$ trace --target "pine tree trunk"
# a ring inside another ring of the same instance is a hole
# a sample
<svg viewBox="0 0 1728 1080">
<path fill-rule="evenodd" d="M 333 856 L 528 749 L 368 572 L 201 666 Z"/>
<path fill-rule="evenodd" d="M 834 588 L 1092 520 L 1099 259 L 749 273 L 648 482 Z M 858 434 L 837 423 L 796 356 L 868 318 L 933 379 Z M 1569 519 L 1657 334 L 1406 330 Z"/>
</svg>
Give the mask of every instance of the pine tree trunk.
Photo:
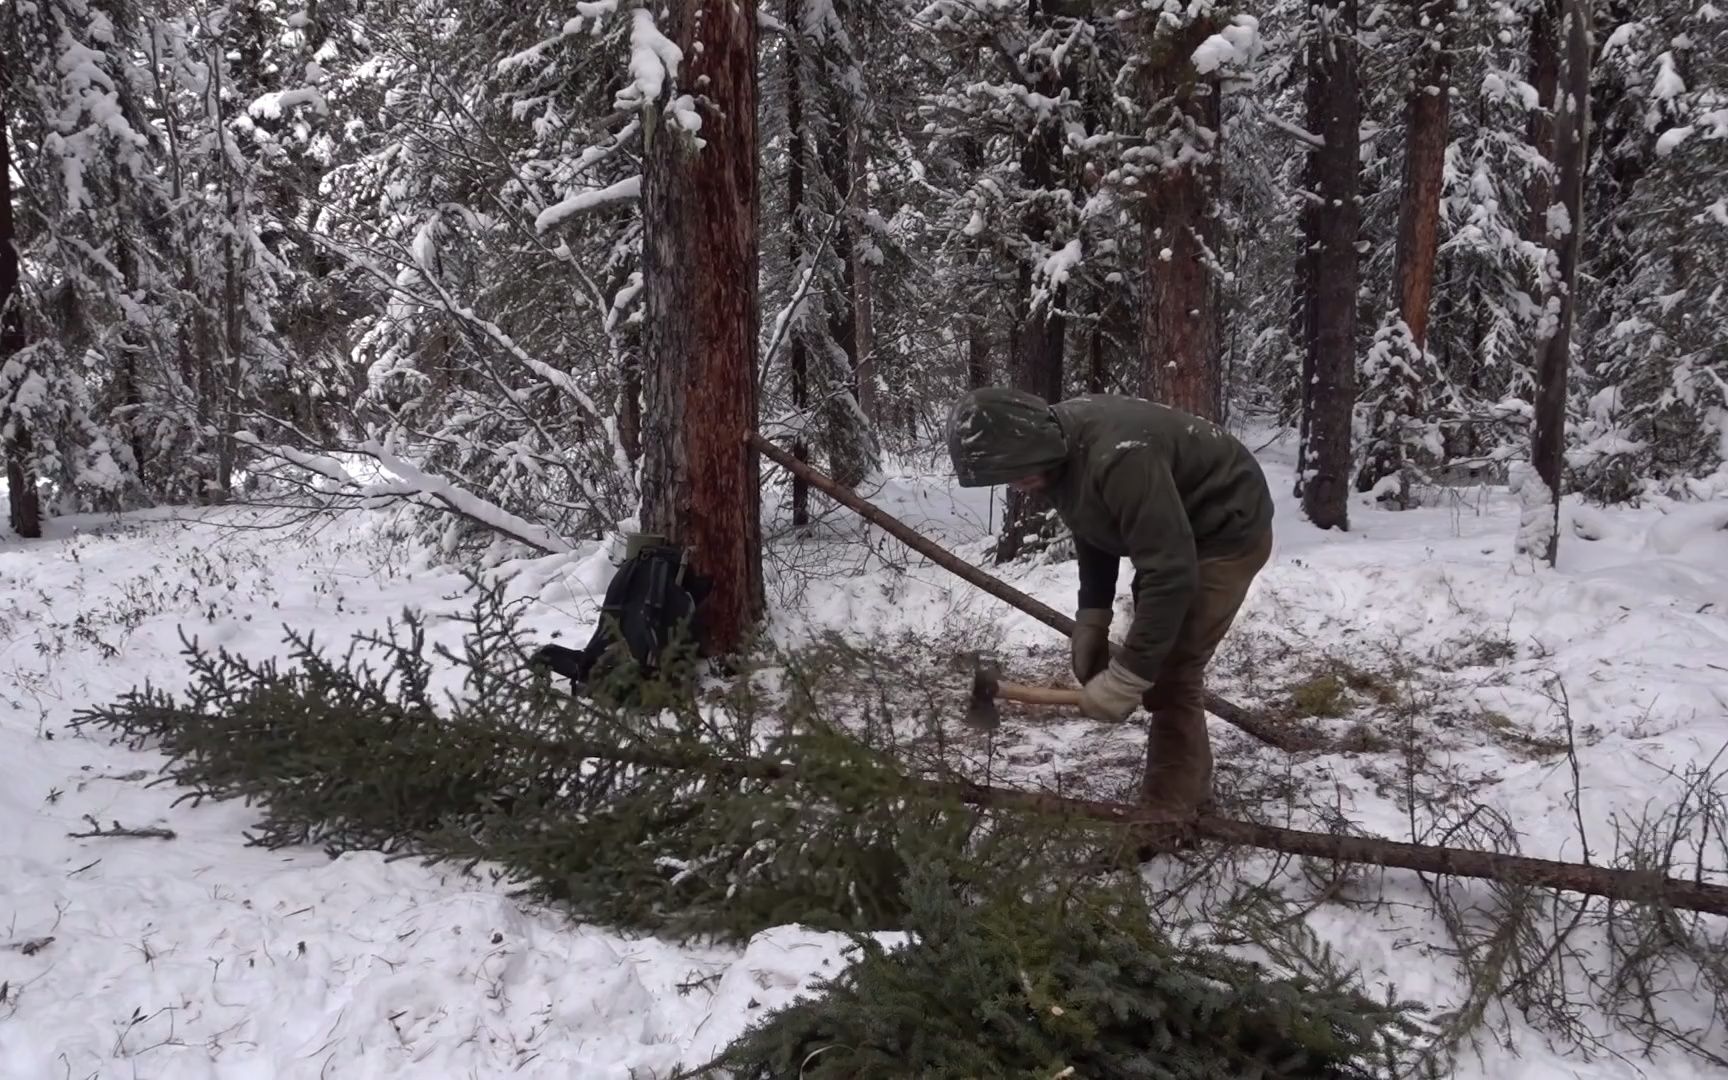
<svg viewBox="0 0 1728 1080">
<path fill-rule="evenodd" d="M 1360 209 L 1358 199 L 1360 104 L 1355 36 L 1357 17 L 1357 0 L 1343 0 L 1329 11 L 1330 23 L 1309 43 L 1309 126 L 1324 142 L 1309 155 L 1320 204 L 1310 204 L 1305 215 L 1311 255 L 1308 262 L 1309 338 L 1305 362 L 1304 405 L 1303 506 L 1311 522 L 1320 528 L 1347 529 L 1355 384 L 1356 303 Z"/>
<path fill-rule="evenodd" d="M 214 379 L 217 398 L 213 416 L 217 443 L 216 476 L 213 484 L 202 495 L 208 502 L 223 503 L 230 497 L 237 448 L 233 435 L 237 416 L 244 347 L 243 319 L 244 291 L 242 254 L 236 232 L 241 226 L 243 211 L 239 182 L 227 154 L 225 119 L 221 109 L 227 48 L 220 36 L 212 45 L 209 61 L 211 123 L 217 134 L 215 149 L 228 212 L 228 231 L 224 234 L 223 255 L 224 259 L 221 344 L 212 360 L 221 366 Z"/>
<path fill-rule="evenodd" d="M 1013 385 L 1055 403 L 1063 397 L 1066 285 L 1058 285 L 1035 307 L 1033 268 L 1023 261 L 1018 271 L 1018 323 L 1011 360 Z M 1051 507 L 1041 494 L 1010 489 L 1006 496 L 1002 529 L 994 555 L 998 562 L 1010 561 L 1039 543 L 1038 523 Z M 1055 186 L 1061 151 L 1061 134 L 1053 121 L 1035 125 L 1021 151 L 1021 171 L 1027 190 L 1044 191 Z M 1028 239 L 1038 244 L 1048 240 L 1052 224 L 1047 211 L 1035 203 L 1022 226 Z M 1054 97 L 1060 93 L 1059 73 L 1047 67 L 1033 73 L 1033 90 Z M 1029 20 L 1034 27 L 1048 24 L 1037 0 L 1029 0 Z"/>
<path fill-rule="evenodd" d="M 1146 367 L 1143 378 L 1145 397 L 1214 420 L 1221 415 L 1222 400 L 1212 276 L 1206 262 L 1211 230 L 1215 175 L 1208 152 L 1202 160 L 1189 160 L 1145 178 L 1142 227 L 1146 295 L 1143 307 L 1142 336 Z M 1204 17 L 1178 32 L 1149 72 L 1144 97 L 1148 102 L 1169 102 L 1176 115 L 1166 127 L 1166 138 L 1188 139 L 1186 128 L 1195 127 L 1216 134 L 1219 129 L 1219 88 L 1217 78 L 1200 75 L 1191 60 L 1194 50 L 1216 29 L 1212 20 Z"/>
<path fill-rule="evenodd" d="M 1532 15 L 1530 33 L 1531 84 L 1537 93 L 1537 107 L 1529 111 L 1526 126 L 1526 137 L 1529 147 L 1550 165 L 1554 159 L 1554 109 L 1559 76 L 1559 43 L 1558 36 L 1559 0 L 1540 0 Z M 1529 180 L 1526 191 L 1528 213 L 1524 233 L 1525 240 L 1545 244 L 1547 215 L 1554 193 L 1554 179 L 1549 173 L 1538 171 Z"/>
<path fill-rule="evenodd" d="M 1536 554 L 1553 566 L 1557 557 L 1558 509 L 1561 492 L 1570 338 L 1574 314 L 1576 273 L 1583 229 L 1582 210 L 1590 119 L 1591 33 L 1589 9 L 1583 0 L 1565 0 L 1561 28 L 1565 41 L 1565 84 L 1555 111 L 1555 161 L 1557 180 L 1554 196 L 1565 214 L 1564 231 L 1547 231 L 1555 257 L 1557 278 L 1549 305 L 1556 322 L 1539 355 L 1531 462 L 1547 491 L 1549 517 L 1545 547 Z"/>
<path fill-rule="evenodd" d="M 644 114 L 643 257 L 647 323 L 644 329 L 645 397 L 642 523 L 644 528 L 686 548 L 696 570 L 710 579 L 714 588 L 704 605 L 705 646 L 711 654 L 733 654 L 744 648 L 764 606 L 761 560 L 759 465 L 743 440 L 756 423 L 757 253 L 756 10 L 723 0 L 673 0 L 663 32 L 683 51 L 677 82 L 663 102 L 686 89 L 700 88 L 701 149 L 672 113 L 653 106 Z"/>
<path fill-rule="evenodd" d="M 1106 290 L 1096 286 L 1092 291 L 1092 321 L 1087 344 L 1086 387 L 1088 394 L 1104 394 L 1109 384 L 1106 345 L 1106 318 L 1112 302 Z"/>
<path fill-rule="evenodd" d="M 875 346 L 875 313 L 874 268 L 867 253 L 875 246 L 873 242 L 861 242 L 855 236 L 851 257 L 853 272 L 852 296 L 855 315 L 856 357 L 856 389 L 859 407 L 866 420 L 873 425 L 878 422 L 878 397 Z M 851 209 L 861 233 L 869 210 L 869 161 L 866 132 L 861 119 L 855 118 L 848 131 L 851 175 L 854 179 Z"/>
<path fill-rule="evenodd" d="M 8 93 L 12 84 L 0 77 L 0 366 L 24 347 L 25 338 L 20 287 L 21 280 L 13 202 Z M 8 488 L 9 522 L 13 531 L 23 538 L 40 538 L 42 515 L 35 471 L 33 440 L 23 417 L 10 415 L 0 407 L 0 430 L 12 429 L 4 444 Z"/>
<path fill-rule="evenodd" d="M 798 288 L 806 255 L 806 233 L 803 215 L 804 197 L 804 160 L 806 140 L 803 107 L 802 52 L 806 44 L 796 30 L 802 23 L 800 12 L 805 0 L 786 0 L 785 22 L 790 31 L 785 44 L 787 67 L 786 99 L 788 134 L 787 157 L 787 207 L 793 289 Z M 808 352 L 801 327 L 795 317 L 788 329 L 790 379 L 794 413 L 798 417 L 799 429 L 792 442 L 793 456 L 802 462 L 809 462 L 808 444 L 803 433 L 810 420 L 806 415 L 809 407 Z M 809 524 L 809 486 L 802 478 L 794 474 L 791 489 L 792 524 L 797 528 Z"/>
<path fill-rule="evenodd" d="M 1448 0 L 1427 0 L 1418 11 L 1424 25 L 1414 82 L 1407 101 L 1406 148 L 1395 269 L 1400 313 L 1419 349 L 1426 346 L 1431 299 L 1433 294 L 1439 239 L 1439 221 L 1450 113 L 1450 51 L 1452 35 L 1446 20 L 1450 14 Z"/>
<path fill-rule="evenodd" d="M 831 471 L 837 480 L 854 488 L 869 476 L 873 457 L 870 434 L 864 425 L 859 404 L 859 345 L 856 300 L 856 230 L 851 219 L 851 205 L 856 196 L 847 128 L 856 109 L 842 88 L 831 88 L 829 122 L 818 127 L 818 153 L 827 181 L 835 197 L 834 212 L 841 216 L 833 239 L 842 274 L 831 293 L 829 335 L 839 351 L 828 363 L 829 372 L 823 383 L 822 413 Z"/>
<path fill-rule="evenodd" d="M 977 389 L 991 384 L 991 344 L 986 319 L 980 314 L 975 312 L 968 315 L 966 322 L 966 349 L 967 385 L 969 389 Z"/>
<path fill-rule="evenodd" d="M 642 419 L 641 403 L 642 399 L 642 370 L 639 350 L 633 349 L 623 357 L 622 385 L 619 392 L 618 413 L 619 440 L 630 463 L 639 461 L 642 452 L 641 441 Z"/>
</svg>

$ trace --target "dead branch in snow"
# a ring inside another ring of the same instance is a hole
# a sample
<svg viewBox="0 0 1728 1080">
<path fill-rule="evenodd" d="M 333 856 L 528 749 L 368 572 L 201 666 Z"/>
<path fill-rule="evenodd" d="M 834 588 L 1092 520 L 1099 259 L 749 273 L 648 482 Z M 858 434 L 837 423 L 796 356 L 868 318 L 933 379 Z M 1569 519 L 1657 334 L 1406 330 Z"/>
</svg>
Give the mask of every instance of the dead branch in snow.
<svg viewBox="0 0 1728 1080">
<path fill-rule="evenodd" d="M 91 831 L 67 833 L 70 838 L 151 838 L 169 840 L 176 838 L 177 834 L 173 830 L 161 827 L 147 827 L 137 828 L 121 826 L 118 821 L 113 821 L 108 829 L 103 828 L 100 822 L 90 815 L 85 815 L 83 819 L 91 824 Z"/>
</svg>

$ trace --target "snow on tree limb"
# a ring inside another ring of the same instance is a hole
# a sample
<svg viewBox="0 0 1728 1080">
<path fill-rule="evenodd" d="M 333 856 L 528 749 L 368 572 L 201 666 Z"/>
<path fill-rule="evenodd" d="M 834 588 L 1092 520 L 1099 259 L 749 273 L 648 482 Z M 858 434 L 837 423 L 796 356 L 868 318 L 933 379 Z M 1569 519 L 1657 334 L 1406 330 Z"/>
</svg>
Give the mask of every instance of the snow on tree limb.
<svg viewBox="0 0 1728 1080">
<path fill-rule="evenodd" d="M 637 175 L 619 181 L 604 188 L 581 191 L 567 196 L 558 203 L 540 212 L 535 221 L 535 233 L 543 233 L 560 224 L 566 219 L 581 212 L 615 203 L 639 199 L 641 190 L 641 176 Z"/>
<path fill-rule="evenodd" d="M 619 92 L 615 103 L 622 108 L 639 108 L 660 98 L 666 82 L 675 78 L 683 57 L 680 49 L 660 32 L 650 11 L 645 8 L 638 8 L 632 12 L 631 55 L 629 66 L 632 83 Z"/>
<path fill-rule="evenodd" d="M 565 553 L 573 549 L 569 543 L 549 529 L 513 514 L 441 477 L 433 476 L 397 454 L 383 442 L 371 438 L 360 443 L 355 449 L 376 459 L 382 467 L 416 489 L 416 494 L 435 501 L 457 515 L 507 536 L 533 548 L 551 554 Z"/>
</svg>

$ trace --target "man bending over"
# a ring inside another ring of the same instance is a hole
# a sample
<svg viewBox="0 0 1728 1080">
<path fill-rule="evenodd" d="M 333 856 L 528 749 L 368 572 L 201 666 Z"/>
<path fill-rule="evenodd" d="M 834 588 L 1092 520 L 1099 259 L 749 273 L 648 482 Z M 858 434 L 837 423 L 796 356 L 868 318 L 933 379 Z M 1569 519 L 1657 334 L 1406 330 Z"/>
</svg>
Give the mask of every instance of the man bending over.
<svg viewBox="0 0 1728 1080">
<path fill-rule="evenodd" d="M 1271 551 L 1273 506 L 1264 475 L 1247 447 L 1211 422 L 1169 407 L 1125 396 L 1089 395 L 1051 404 L 1028 392 L 995 387 L 972 391 L 956 401 L 948 421 L 949 450 L 961 487 L 1007 484 L 1023 491 L 1044 491 L 1073 536 L 1078 562 L 1079 598 L 1071 655 L 1085 714 L 1101 722 L 1124 722 L 1142 702 L 1153 713 L 1142 802 L 1177 812 L 1193 812 L 1211 799 L 1212 759 L 1203 706 L 1205 669 Z M 1126 556 L 1133 567 L 1133 617 L 1122 648 L 1112 657 L 1109 639 L 1120 560 Z"/>
</svg>

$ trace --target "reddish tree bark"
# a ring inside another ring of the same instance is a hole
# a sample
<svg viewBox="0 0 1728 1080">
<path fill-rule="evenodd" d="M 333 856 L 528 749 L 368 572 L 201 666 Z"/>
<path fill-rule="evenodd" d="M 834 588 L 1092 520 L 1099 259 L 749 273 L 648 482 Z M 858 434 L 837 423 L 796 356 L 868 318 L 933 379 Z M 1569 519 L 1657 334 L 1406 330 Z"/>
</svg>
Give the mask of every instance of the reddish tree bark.
<svg viewBox="0 0 1728 1080">
<path fill-rule="evenodd" d="M 1216 175 L 1210 161 L 1189 161 L 1148 177 L 1143 183 L 1142 229 L 1146 295 L 1143 306 L 1142 337 L 1146 367 L 1142 379 L 1147 398 L 1214 420 L 1220 417 L 1222 408 L 1212 275 L 1207 263 Z M 1200 75 L 1192 61 L 1193 52 L 1217 28 L 1211 19 L 1201 19 L 1182 29 L 1162 47 L 1146 78 L 1145 97 L 1148 102 L 1166 102 L 1175 114 L 1165 126 L 1170 138 L 1193 140 L 1196 128 L 1217 137 L 1220 113 L 1218 79 Z"/>
<path fill-rule="evenodd" d="M 25 346 L 20 292 L 20 269 L 13 212 L 12 171 L 9 146 L 9 95 L 12 88 L 8 72 L 0 69 L 0 364 Z M 5 444 L 10 527 L 23 538 L 40 538 L 42 518 L 31 435 L 22 417 L 9 415 L 0 408 L 0 426 L 12 430 Z"/>
<path fill-rule="evenodd" d="M 758 164 L 756 138 L 756 9 L 722 0 L 672 0 L 663 31 L 683 51 L 676 86 L 644 115 L 643 256 L 647 322 L 644 335 L 645 395 L 642 523 L 644 528 L 686 548 L 694 568 L 714 583 L 703 610 L 706 650 L 717 655 L 742 650 L 763 610 L 758 464 L 741 440 L 756 422 Z M 699 95 L 701 148 L 664 104 L 686 88 Z"/>
<path fill-rule="evenodd" d="M 1360 142 L 1360 101 L 1356 42 L 1357 0 L 1342 0 L 1335 7 L 1314 9 L 1322 16 L 1308 47 L 1308 124 L 1324 143 L 1309 154 L 1310 182 L 1320 198 L 1304 211 L 1307 323 L 1306 355 L 1304 359 L 1301 492 L 1305 514 L 1317 527 L 1347 530 L 1353 412 L 1356 397 L 1355 356 L 1358 263 Z"/>
<path fill-rule="evenodd" d="M 1439 243 L 1439 217 L 1450 113 L 1450 35 L 1448 0 L 1426 0 L 1417 11 L 1421 26 L 1421 41 L 1415 63 L 1414 81 L 1407 101 L 1406 150 L 1395 269 L 1400 313 L 1418 348 L 1425 348 Z"/>
<path fill-rule="evenodd" d="M 1558 511 L 1562 485 L 1565 417 L 1571 329 L 1574 309 L 1576 272 L 1583 229 L 1582 206 L 1587 160 L 1592 49 L 1588 6 L 1580 0 L 1564 0 L 1562 30 L 1565 42 L 1565 80 L 1555 110 L 1555 164 L 1558 174 L 1553 198 L 1564 209 L 1565 231 L 1547 230 L 1557 274 L 1550 301 L 1555 323 L 1539 354 L 1531 461 L 1548 491 L 1552 518 L 1541 557 L 1552 566 L 1557 559 Z"/>
</svg>

